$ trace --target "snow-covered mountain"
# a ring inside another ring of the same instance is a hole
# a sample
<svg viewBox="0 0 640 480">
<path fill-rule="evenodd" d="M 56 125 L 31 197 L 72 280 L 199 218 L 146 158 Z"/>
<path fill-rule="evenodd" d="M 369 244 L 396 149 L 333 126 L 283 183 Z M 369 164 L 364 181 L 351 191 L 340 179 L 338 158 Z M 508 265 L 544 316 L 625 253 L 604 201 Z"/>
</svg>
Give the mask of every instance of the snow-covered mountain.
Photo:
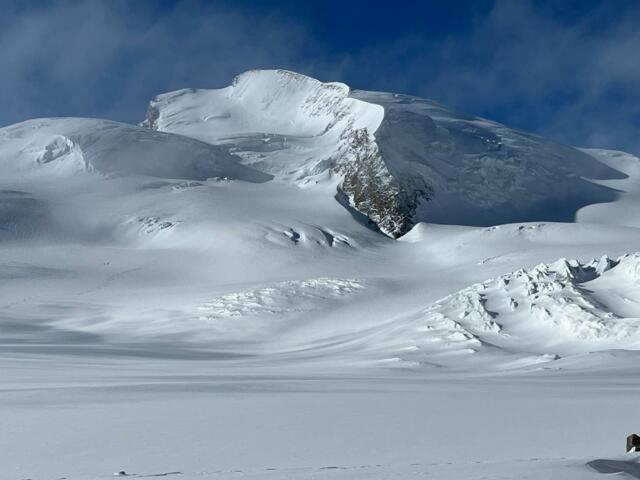
<svg viewBox="0 0 640 480">
<path fill-rule="evenodd" d="M 28 278 L 27 291 L 40 281 L 34 272 L 47 271 L 57 281 L 55 289 L 40 287 L 28 306 L 8 302 L 7 318 L 29 317 L 41 309 L 47 328 L 11 330 L 19 341 L 45 341 L 52 336 L 92 335 L 109 343 L 141 338 L 180 342 L 225 350 L 289 355 L 310 344 L 323 360 L 375 365 L 382 358 L 413 358 L 414 354 L 398 354 L 397 346 L 430 354 L 423 342 L 444 342 L 443 351 L 461 352 L 459 345 L 492 345 L 491 351 L 518 352 L 552 358 L 585 351 L 583 347 L 569 348 L 588 334 L 611 336 L 602 348 L 636 348 L 636 343 L 611 332 L 635 332 L 635 297 L 626 295 L 634 276 L 621 277 L 610 289 L 629 303 L 624 312 L 584 294 L 583 279 L 568 275 L 558 287 L 551 279 L 536 288 L 528 279 L 540 270 L 516 270 L 565 258 L 630 255 L 637 250 L 639 159 L 627 154 L 604 151 L 584 151 L 558 144 L 481 119 L 450 111 L 431 101 L 391 94 L 350 91 L 346 84 L 324 83 L 295 73 L 279 71 L 247 71 L 221 90 L 185 90 L 161 95 L 152 101 L 143 127 L 93 119 L 69 118 L 32 120 L 0 129 L 1 241 L 10 278 Z M 74 268 L 59 264 L 51 249 L 72 253 Z M 581 223 L 526 223 L 538 219 L 575 219 Z M 80 301 L 73 278 L 91 286 Z M 525 223 L 479 229 L 475 224 L 499 224 L 506 219 Z M 96 320 L 86 321 L 88 304 L 100 305 Z M 553 297 L 541 302 L 538 289 L 553 286 Z M 485 295 L 483 288 L 467 285 L 498 278 Z M 551 246 L 530 245 L 530 241 L 551 235 Z M 548 340 L 562 330 L 568 344 Z M 418 223 L 399 242 L 390 240 Z M 390 328 L 391 343 L 377 339 Z M 15 281 L 5 287 L 8 297 L 14 294 Z M 502 335 L 513 323 L 515 332 L 538 332 Z M 26 259 L 39 258 L 32 269 Z"/>
<path fill-rule="evenodd" d="M 581 151 L 489 121 L 449 110 L 434 102 L 404 95 L 350 90 L 345 84 L 325 83 L 296 73 L 280 70 L 248 71 L 235 78 L 230 86 L 219 90 L 181 90 L 161 95 L 152 100 L 143 125 L 156 130 L 181 134 L 215 145 L 228 145 L 249 165 L 280 178 L 304 184 L 316 183 L 335 176 L 339 182 L 338 193 L 349 205 L 368 217 L 384 232 L 394 237 L 404 234 L 418 221 L 452 224 L 487 225 L 510 222 L 546 220 L 571 221 L 579 208 L 588 204 L 613 201 L 616 191 L 596 184 L 588 179 L 620 179 L 621 175 Z"/>
<path fill-rule="evenodd" d="M 155 97 L 141 126 L 84 118 L 35 119 L 0 129 L 0 405 L 3 421 L 0 436 L 0 464 L 14 466 L 11 478 L 98 478 L 123 469 L 136 475 L 190 478 L 423 478 L 426 472 L 444 478 L 491 478 L 498 463 L 503 479 L 524 468 L 536 478 L 594 478 L 585 464 L 603 451 L 610 452 L 629 430 L 628 414 L 636 405 L 640 347 L 640 158 L 628 153 L 574 148 L 451 110 L 432 101 L 390 93 L 364 92 L 283 71 L 251 71 L 237 77 L 229 87 L 216 90 L 182 90 Z M 468 431 L 468 465 L 460 465 L 459 431 Z M 601 460 L 597 468 L 636 468 L 627 460 Z M 530 433 L 523 461 L 523 431 Z M 597 438 L 586 445 L 566 439 Z"/>
<path fill-rule="evenodd" d="M 639 159 L 624 153 L 579 150 L 450 110 L 431 101 L 392 94 L 351 91 L 345 84 L 325 83 L 295 73 L 280 71 L 247 71 L 221 90 L 183 90 L 158 96 L 152 101 L 143 127 L 96 119 L 67 118 L 32 120 L 0 129 L 1 207 L 0 232 L 11 277 L 31 279 L 31 268 L 19 265 L 48 246 L 32 272 L 48 271 L 58 283 L 55 289 L 40 288 L 29 307 L 9 302 L 8 318 L 32 315 L 41 309 L 48 322 L 41 339 L 37 330 L 11 330 L 20 341 L 44 341 L 52 336 L 94 335 L 109 343 L 141 338 L 184 342 L 226 350 L 288 355 L 309 344 L 324 360 L 377 364 L 381 358 L 394 358 L 409 366 L 416 353 L 397 353 L 398 344 L 432 358 L 424 341 L 442 344 L 442 352 L 477 351 L 520 352 L 533 363 L 600 347 L 576 347 L 584 336 L 602 334 L 610 340 L 598 346 L 636 349 L 636 343 L 611 332 L 635 332 L 635 297 L 626 295 L 634 275 L 623 277 L 610 288 L 630 305 L 623 311 L 584 295 L 583 279 L 541 280 L 545 287 L 532 286 L 530 278 L 541 273 L 533 265 L 558 259 L 623 255 L 636 252 Z M 100 305 L 100 320 L 86 321 L 87 307 L 62 266 L 51 262 L 50 249 L 75 252 L 71 276 L 94 286 L 81 295 Z M 166 278 L 160 285 L 142 287 L 135 300 L 126 293 L 141 288 L 148 278 Z M 474 224 L 498 224 L 506 220 L 523 221 L 522 225 L 480 228 Z M 550 234 L 553 245 L 542 248 L 528 243 Z M 552 298 L 540 301 L 538 288 L 557 288 Z M 525 223 L 537 219 L 574 220 L 582 223 Z M 567 343 L 548 340 L 562 330 Z M 390 240 L 419 223 L 398 242 Z M 154 314 L 144 310 L 153 296 Z M 65 305 L 49 313 L 52 303 Z M 96 266 L 90 256 L 105 259 Z M 425 284 L 431 293 L 421 296 Z"/>
</svg>

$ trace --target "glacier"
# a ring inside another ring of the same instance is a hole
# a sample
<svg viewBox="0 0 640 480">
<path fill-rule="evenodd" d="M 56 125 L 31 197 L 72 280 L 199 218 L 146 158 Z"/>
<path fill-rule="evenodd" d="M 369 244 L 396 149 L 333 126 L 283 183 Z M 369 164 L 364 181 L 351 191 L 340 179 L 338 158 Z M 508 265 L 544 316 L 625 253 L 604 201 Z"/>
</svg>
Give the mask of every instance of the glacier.
<svg viewBox="0 0 640 480">
<path fill-rule="evenodd" d="M 122 471 L 135 477 L 216 478 L 496 478 L 602 479 L 601 471 L 635 472 L 637 457 L 619 455 L 637 403 L 640 348 L 640 158 L 630 153 L 568 146 L 448 108 L 433 101 L 399 94 L 361 91 L 282 70 L 254 70 L 240 75 L 222 90 L 186 89 L 155 96 L 140 126 L 89 118 L 42 118 L 0 128 L 0 415 L 0 459 L 8 478 L 96 479 Z"/>
</svg>

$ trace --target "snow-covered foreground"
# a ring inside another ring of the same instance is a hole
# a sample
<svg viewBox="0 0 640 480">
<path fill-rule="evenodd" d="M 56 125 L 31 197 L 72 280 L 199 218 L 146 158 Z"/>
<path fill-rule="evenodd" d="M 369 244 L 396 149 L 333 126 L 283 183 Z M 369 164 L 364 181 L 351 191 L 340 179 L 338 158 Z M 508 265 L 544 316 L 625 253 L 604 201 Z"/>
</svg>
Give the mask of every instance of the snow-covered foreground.
<svg viewBox="0 0 640 480">
<path fill-rule="evenodd" d="M 5 466 L 2 478 L 67 479 L 100 479 L 122 470 L 144 476 L 175 473 L 176 478 L 199 479 L 256 478 L 277 479 L 434 478 L 455 479 L 552 478 L 569 479 L 602 478 L 585 463 L 600 459 L 633 461 L 634 455 L 620 456 L 632 420 L 639 393 L 637 356 L 620 358 L 634 367 L 617 371 L 605 362 L 587 374 L 553 373 L 493 377 L 452 375 L 420 376 L 404 374 L 373 376 L 280 374 L 277 369 L 261 370 L 246 362 L 242 368 L 230 358 L 203 358 L 195 360 L 114 358 L 111 354 L 92 354 L 90 359 L 68 354 L 35 355 L 23 352 L 2 354 L 3 378 L 1 405 L 3 415 L 0 458 Z"/>
<path fill-rule="evenodd" d="M 625 436 L 640 427 L 633 422 L 640 386 L 640 208 L 640 159 L 620 152 L 576 150 L 411 97 L 362 92 L 281 72 L 247 74 L 222 91 L 177 91 L 152 101 L 147 128 L 91 119 L 42 119 L 0 128 L 0 479 L 89 479 L 110 477 L 114 472 L 181 478 L 452 478 L 597 478 L 618 471 L 640 478 L 635 456 L 622 456 Z"/>
<path fill-rule="evenodd" d="M 605 229 L 577 224 L 505 225 L 498 229 L 431 227 L 404 242 L 385 241 L 342 256 L 340 245 L 296 244 L 274 247 L 261 270 L 254 258 L 255 281 L 214 281 L 234 260 L 166 248 L 13 246 L 3 250 L 3 321 L 0 457 L 7 478 L 58 479 L 97 479 L 121 470 L 141 475 L 174 474 L 178 478 L 453 478 L 601 478 L 585 463 L 603 458 L 619 460 L 625 436 L 635 429 L 633 415 L 639 396 L 640 352 L 635 352 L 637 337 L 630 318 L 637 298 L 638 281 L 626 277 L 635 257 L 626 257 L 597 276 L 598 261 L 588 279 L 558 274 L 568 263 L 550 260 L 571 254 L 587 260 L 605 252 L 615 259 L 638 242 L 635 229 Z M 515 265 L 524 265 L 543 288 L 537 302 L 557 309 L 563 298 L 575 300 L 576 309 L 588 298 L 596 307 L 575 315 L 556 312 L 557 325 L 541 314 L 529 317 L 525 285 Z M 290 280 L 268 269 L 280 248 L 311 263 L 288 264 Z M 580 244 L 563 242 L 569 232 L 592 232 Z M 521 303 L 513 310 L 503 301 L 508 291 Z M 616 315 L 599 319 L 602 306 L 608 305 Z M 541 259 L 550 261 L 550 267 L 534 266 Z M 336 262 L 325 251 L 336 248 Z M 474 303 L 483 291 L 488 301 Z"/>
</svg>

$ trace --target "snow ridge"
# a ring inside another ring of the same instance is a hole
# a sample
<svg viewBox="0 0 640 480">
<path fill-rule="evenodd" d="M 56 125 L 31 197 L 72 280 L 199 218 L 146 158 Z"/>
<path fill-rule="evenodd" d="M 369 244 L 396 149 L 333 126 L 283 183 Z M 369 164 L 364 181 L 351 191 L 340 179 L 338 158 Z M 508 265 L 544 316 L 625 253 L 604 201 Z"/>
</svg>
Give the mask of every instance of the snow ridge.
<svg viewBox="0 0 640 480">
<path fill-rule="evenodd" d="M 233 144 L 235 153 L 242 157 L 247 164 L 283 179 L 289 179 L 301 185 L 311 185 L 336 175 L 341 179 L 337 190 L 351 207 L 364 214 L 386 234 L 397 237 L 407 232 L 413 225 L 411 218 L 417 205 L 404 202 L 405 192 L 400 182 L 390 173 L 376 143 L 375 134 L 384 116 L 384 109 L 380 106 L 351 98 L 349 87 L 341 83 L 323 83 L 306 76 L 283 70 L 268 71 L 250 71 L 236 77 L 229 87 L 217 90 L 181 90 L 157 96 L 150 103 L 146 118 L 141 125 L 152 129 L 183 134 L 215 145 Z"/>
</svg>

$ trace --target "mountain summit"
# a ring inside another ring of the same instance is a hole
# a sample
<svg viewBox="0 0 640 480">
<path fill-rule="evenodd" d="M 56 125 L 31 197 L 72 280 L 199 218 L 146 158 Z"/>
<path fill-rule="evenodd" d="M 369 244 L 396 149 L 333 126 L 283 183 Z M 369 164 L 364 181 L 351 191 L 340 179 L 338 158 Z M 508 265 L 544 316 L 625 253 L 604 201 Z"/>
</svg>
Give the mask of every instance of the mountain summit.
<svg viewBox="0 0 640 480">
<path fill-rule="evenodd" d="M 327 83 L 287 70 L 252 70 L 237 76 L 228 87 L 215 90 L 185 89 L 159 95 L 151 101 L 142 126 L 189 137 L 218 146 L 227 146 L 244 164 L 281 180 L 307 187 L 328 182 L 336 182 L 336 198 L 346 206 L 364 215 L 383 232 L 395 238 L 403 235 L 419 222 L 484 226 L 508 222 L 549 220 L 572 221 L 578 209 L 589 204 L 613 201 L 616 191 L 591 180 L 623 178 L 618 171 L 611 169 L 585 152 L 483 119 L 453 111 L 433 101 L 405 95 L 353 90 L 343 83 Z"/>
</svg>

